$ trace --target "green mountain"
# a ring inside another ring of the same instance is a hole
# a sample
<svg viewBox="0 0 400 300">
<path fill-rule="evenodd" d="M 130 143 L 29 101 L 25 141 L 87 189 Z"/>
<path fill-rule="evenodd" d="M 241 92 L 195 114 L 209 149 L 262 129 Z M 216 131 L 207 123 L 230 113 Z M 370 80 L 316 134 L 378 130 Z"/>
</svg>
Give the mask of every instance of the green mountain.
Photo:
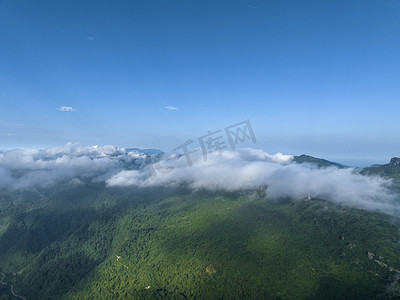
<svg viewBox="0 0 400 300">
<path fill-rule="evenodd" d="M 393 179 L 397 181 L 400 181 L 400 158 L 396 157 L 393 157 L 388 164 L 371 166 L 372 167 L 361 169 L 361 173 L 365 175 L 378 175 L 385 178 L 389 178 Z"/>
<path fill-rule="evenodd" d="M 334 166 L 339 168 L 343 168 L 346 167 L 338 163 L 333 162 L 323 159 L 317 158 L 307 155 L 304 154 L 299 156 L 294 156 L 293 162 L 300 164 L 306 163 L 315 165 L 319 168 L 322 168 Z"/>
<path fill-rule="evenodd" d="M 269 201 L 261 190 L 246 194 L 221 191 L 192 191 L 184 186 L 177 188 L 139 188 L 110 189 L 99 183 L 74 187 L 60 185 L 53 189 L 20 193 L 3 190 L 0 195 L 0 271 L 7 275 L 5 282 L 14 284 L 15 293 L 31 300 L 38 299 L 389 299 L 399 296 L 400 260 L 400 220 L 380 213 L 339 206 L 320 199 L 292 201 L 288 199 Z M 8 287 L 0 285 L 0 299 L 12 299 Z"/>
</svg>

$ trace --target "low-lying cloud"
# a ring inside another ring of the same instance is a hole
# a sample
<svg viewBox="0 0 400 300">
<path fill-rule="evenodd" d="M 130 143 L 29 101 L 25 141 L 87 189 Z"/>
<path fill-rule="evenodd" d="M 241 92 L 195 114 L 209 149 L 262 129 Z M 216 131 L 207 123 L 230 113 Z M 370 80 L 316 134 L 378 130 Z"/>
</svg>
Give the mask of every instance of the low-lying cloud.
<svg viewBox="0 0 400 300">
<path fill-rule="evenodd" d="M 213 153 L 208 156 L 206 161 L 198 155 L 191 168 L 187 167 L 186 159 L 183 155 L 171 164 L 168 159 L 161 161 L 160 166 L 172 166 L 173 169 L 160 173 L 155 177 L 150 177 L 145 173 L 139 170 L 121 171 L 106 181 L 108 186 L 125 186 L 134 185 L 144 187 L 154 186 L 175 185 L 186 183 L 194 189 L 204 188 L 214 190 L 223 189 L 231 191 L 247 189 L 257 189 L 261 187 L 267 187 L 267 197 L 274 198 L 289 197 L 295 199 L 300 199 L 308 196 L 325 199 L 341 204 L 373 209 L 392 210 L 395 202 L 395 196 L 388 190 L 392 182 L 382 178 L 365 176 L 358 174 L 352 169 L 340 169 L 336 167 L 318 168 L 313 165 L 291 163 L 293 156 L 279 154 L 271 155 L 260 150 L 250 149 L 240 149 L 234 152 L 224 151 L 221 155 Z"/>
<path fill-rule="evenodd" d="M 105 146 L 84 147 L 78 144 L 67 144 L 63 146 L 42 150 L 35 149 L 13 150 L 0 153 L 0 187 L 8 187 L 14 189 L 21 189 L 51 186 L 58 183 L 83 184 L 87 182 L 103 182 L 110 187 L 123 187 L 132 186 L 143 187 L 187 185 L 194 189 L 227 190 L 231 191 L 266 188 L 267 198 L 289 197 L 295 199 L 301 199 L 309 196 L 329 200 L 340 204 L 390 212 L 397 207 L 396 200 L 398 196 L 392 193 L 390 187 L 392 182 L 383 178 L 364 176 L 351 169 L 340 169 L 335 167 L 321 168 L 308 164 L 295 164 L 291 155 L 270 154 L 260 150 L 248 148 L 235 151 L 228 151 L 208 153 L 205 158 L 199 150 L 191 154 L 193 165 L 189 168 L 185 155 L 169 154 L 152 160 L 144 151 Z"/>
<path fill-rule="evenodd" d="M 112 146 L 104 146 L 100 147 L 96 146 L 90 147 L 81 146 L 78 144 L 69 143 L 61 147 L 57 147 L 43 150 L 35 149 L 12 150 L 6 152 L 0 153 L 0 187 L 9 187 L 13 189 L 18 189 L 42 187 L 47 187 L 62 182 L 75 179 L 92 181 L 103 181 L 123 169 L 144 167 L 145 155 L 134 151 L 128 152 L 125 149 Z"/>
</svg>

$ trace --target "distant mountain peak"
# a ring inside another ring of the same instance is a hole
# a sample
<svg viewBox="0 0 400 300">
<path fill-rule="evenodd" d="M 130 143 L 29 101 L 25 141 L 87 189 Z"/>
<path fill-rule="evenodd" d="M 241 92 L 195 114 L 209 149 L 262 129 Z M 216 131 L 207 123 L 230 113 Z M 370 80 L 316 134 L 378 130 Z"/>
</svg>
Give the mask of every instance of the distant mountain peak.
<svg viewBox="0 0 400 300">
<path fill-rule="evenodd" d="M 376 166 L 374 165 L 368 168 L 364 168 L 361 172 L 361 174 L 374 175 L 378 175 L 385 178 L 391 178 L 397 180 L 395 181 L 400 181 L 400 157 L 392 157 L 389 164 L 379 165 Z"/>
<path fill-rule="evenodd" d="M 393 157 L 392 159 L 391 157 L 390 164 L 391 165 L 396 165 L 394 166 L 400 165 L 400 158 L 398 157 Z"/>
<path fill-rule="evenodd" d="M 299 156 L 294 156 L 294 162 L 299 164 L 304 163 L 310 163 L 315 165 L 321 168 L 334 166 L 339 168 L 343 168 L 346 167 L 338 163 L 333 162 L 323 159 L 313 157 L 309 155 L 303 154 Z"/>
</svg>

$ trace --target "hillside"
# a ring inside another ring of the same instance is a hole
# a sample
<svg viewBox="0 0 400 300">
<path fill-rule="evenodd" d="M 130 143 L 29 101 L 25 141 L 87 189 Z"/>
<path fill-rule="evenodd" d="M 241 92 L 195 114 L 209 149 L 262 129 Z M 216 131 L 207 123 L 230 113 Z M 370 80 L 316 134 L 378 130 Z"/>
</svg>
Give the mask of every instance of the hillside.
<svg viewBox="0 0 400 300">
<path fill-rule="evenodd" d="M 399 219 L 378 213 L 338 206 L 320 199 L 291 201 L 287 199 L 280 201 L 268 201 L 260 191 L 247 194 L 222 192 L 192 191 L 183 186 L 176 189 L 157 188 L 145 189 L 112 189 L 93 184 L 79 187 L 59 186 L 55 189 L 26 194 L 3 191 L 0 198 L 0 271 L 9 275 L 14 272 L 19 274 L 7 281 L 15 284 L 15 291 L 28 299 L 240 299 L 386 299 L 399 294 L 400 246 Z M 2 287 L 0 297 L 7 299 L 9 292 Z"/>
<path fill-rule="evenodd" d="M 332 166 L 340 168 L 344 168 L 346 166 L 341 165 L 341 164 L 329 161 L 324 159 L 318 158 L 313 157 L 308 155 L 303 154 L 299 156 L 294 156 L 293 162 L 300 164 L 304 163 L 313 164 L 320 168 L 330 167 Z"/>
<path fill-rule="evenodd" d="M 393 157 L 388 164 L 373 166 L 372 166 L 368 168 L 364 168 L 361 172 L 362 174 L 371 175 L 378 175 L 385 178 L 391 178 L 397 181 L 400 181 L 400 158 L 397 157 Z"/>
</svg>

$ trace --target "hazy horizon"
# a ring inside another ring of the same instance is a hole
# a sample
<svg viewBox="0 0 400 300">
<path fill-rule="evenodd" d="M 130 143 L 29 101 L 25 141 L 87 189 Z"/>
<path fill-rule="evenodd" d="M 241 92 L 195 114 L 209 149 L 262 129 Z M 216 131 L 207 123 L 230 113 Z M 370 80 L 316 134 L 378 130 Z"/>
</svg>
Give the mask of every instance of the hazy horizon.
<svg viewBox="0 0 400 300">
<path fill-rule="evenodd" d="M 310 153 L 287 153 L 280 151 L 275 153 L 282 153 L 294 156 L 307 155 L 326 160 L 342 164 L 349 167 L 363 168 L 368 167 L 375 164 L 385 164 L 389 163 L 391 158 L 399 156 L 392 156 L 384 158 L 380 157 L 375 158 L 367 157 L 339 157 L 323 156 L 318 154 Z M 62 145 L 55 145 L 48 147 L 28 147 L 6 148 L 0 149 L 0 153 L 14 150 L 35 149 L 45 150 L 59 146 L 64 146 Z M 141 147 L 133 145 L 134 146 L 128 146 L 110 145 L 120 148 L 136 148 L 144 150 L 147 149 L 153 149 L 160 150 L 164 152 L 168 153 L 175 152 L 170 149 L 164 149 L 161 147 Z M 81 145 L 90 147 L 93 146 L 109 146 L 106 144 L 98 144 L 94 145 Z M 254 145 L 253 148 L 268 152 L 266 149 L 262 149 Z"/>
</svg>

